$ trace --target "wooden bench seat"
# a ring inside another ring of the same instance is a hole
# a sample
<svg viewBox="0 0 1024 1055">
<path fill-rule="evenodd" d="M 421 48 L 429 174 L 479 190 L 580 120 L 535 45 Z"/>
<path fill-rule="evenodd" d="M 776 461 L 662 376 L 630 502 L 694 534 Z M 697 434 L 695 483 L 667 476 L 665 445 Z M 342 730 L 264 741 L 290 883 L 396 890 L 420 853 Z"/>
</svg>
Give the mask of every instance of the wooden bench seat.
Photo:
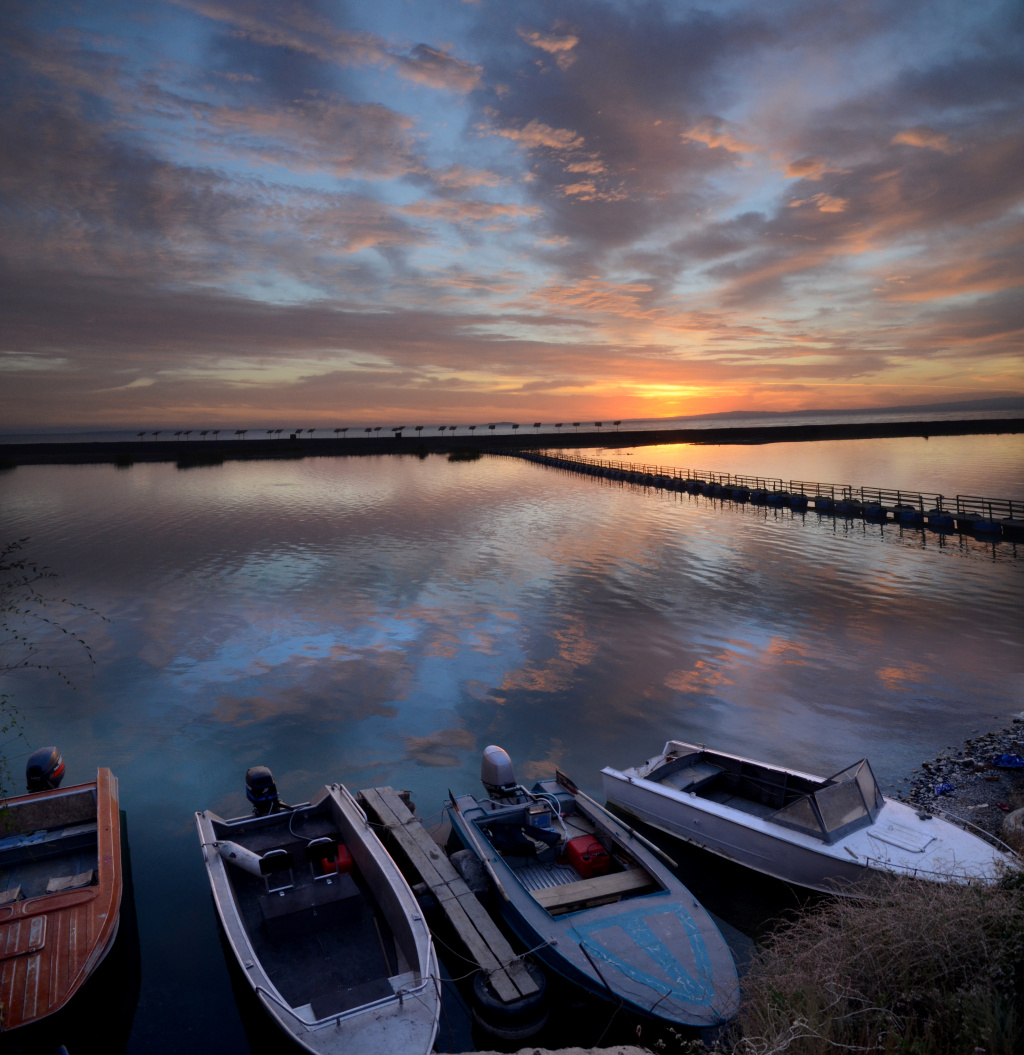
<svg viewBox="0 0 1024 1055">
<path fill-rule="evenodd" d="M 536 891 L 532 894 L 536 901 L 554 916 L 563 913 L 575 907 L 594 907 L 598 904 L 611 903 L 620 899 L 623 895 L 639 892 L 656 886 L 652 876 L 642 869 L 630 869 L 625 871 L 580 880 Z"/>
</svg>

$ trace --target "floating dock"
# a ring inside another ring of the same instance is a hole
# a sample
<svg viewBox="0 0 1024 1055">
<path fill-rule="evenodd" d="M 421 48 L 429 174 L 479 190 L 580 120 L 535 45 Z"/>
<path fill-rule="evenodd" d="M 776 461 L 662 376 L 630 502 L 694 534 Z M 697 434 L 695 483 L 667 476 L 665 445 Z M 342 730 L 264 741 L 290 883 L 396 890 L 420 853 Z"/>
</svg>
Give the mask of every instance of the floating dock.
<svg viewBox="0 0 1024 1055">
<path fill-rule="evenodd" d="M 940 494 L 892 489 L 730 474 L 713 471 L 632 463 L 557 452 L 518 451 L 505 453 L 513 457 L 577 473 L 673 491 L 701 494 L 726 500 L 815 512 L 836 517 L 858 518 L 881 523 L 890 521 L 909 526 L 925 526 L 938 531 L 958 530 L 989 538 L 1024 538 L 1024 501 L 963 495 L 950 499 Z"/>
<path fill-rule="evenodd" d="M 538 985 L 475 895 L 396 790 L 389 786 L 360 790 L 357 797 L 371 822 L 380 829 L 385 846 L 393 853 L 412 885 L 423 883 L 435 899 L 472 959 L 487 976 L 491 986 L 502 1002 L 512 1004 L 538 993 Z"/>
</svg>

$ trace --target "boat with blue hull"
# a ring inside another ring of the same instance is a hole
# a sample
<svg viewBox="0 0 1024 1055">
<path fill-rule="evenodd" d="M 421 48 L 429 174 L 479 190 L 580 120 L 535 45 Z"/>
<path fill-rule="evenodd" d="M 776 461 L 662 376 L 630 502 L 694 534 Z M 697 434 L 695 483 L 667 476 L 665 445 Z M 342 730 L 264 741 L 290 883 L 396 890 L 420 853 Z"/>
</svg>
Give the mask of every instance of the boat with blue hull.
<svg viewBox="0 0 1024 1055">
<path fill-rule="evenodd" d="M 680 880 L 654 856 L 661 853 L 583 793 L 561 773 L 528 789 L 517 783 L 507 753 L 494 745 L 485 751 L 482 774 L 488 797 L 452 796 L 448 812 L 454 835 L 481 861 L 495 890 L 501 915 L 520 940 L 543 965 L 600 997 L 620 1000 L 632 1011 L 672 1025 L 702 1028 L 720 1025 L 736 1014 L 740 990 L 732 954 L 713 920 Z"/>
</svg>

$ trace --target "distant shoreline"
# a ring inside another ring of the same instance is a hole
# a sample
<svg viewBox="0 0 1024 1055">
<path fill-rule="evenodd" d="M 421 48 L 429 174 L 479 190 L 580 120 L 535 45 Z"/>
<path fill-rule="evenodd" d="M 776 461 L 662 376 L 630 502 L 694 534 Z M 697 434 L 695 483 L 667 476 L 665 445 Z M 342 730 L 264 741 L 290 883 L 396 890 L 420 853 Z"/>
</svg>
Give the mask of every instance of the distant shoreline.
<svg viewBox="0 0 1024 1055">
<path fill-rule="evenodd" d="M 307 457 L 396 454 L 417 454 L 549 449 L 616 448 L 679 444 L 712 445 L 758 445 L 782 442 L 972 435 L 1018 434 L 1024 432 L 1024 417 L 998 419 L 942 420 L 686 429 L 575 432 L 556 435 L 548 434 L 415 436 L 291 438 L 257 439 L 137 439 L 113 442 L 0 443 L 0 468 L 12 468 L 19 465 L 127 463 L 175 461 L 186 467 L 228 460 L 294 459 Z"/>
</svg>

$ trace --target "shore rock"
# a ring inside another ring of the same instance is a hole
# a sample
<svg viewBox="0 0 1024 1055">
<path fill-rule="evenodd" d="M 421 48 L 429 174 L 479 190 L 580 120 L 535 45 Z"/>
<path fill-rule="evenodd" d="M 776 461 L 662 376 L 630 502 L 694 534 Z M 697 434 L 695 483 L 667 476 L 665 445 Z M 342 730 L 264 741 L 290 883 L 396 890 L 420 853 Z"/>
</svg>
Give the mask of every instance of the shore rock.
<svg viewBox="0 0 1024 1055">
<path fill-rule="evenodd" d="M 936 758 L 923 761 L 913 775 L 888 790 L 891 796 L 921 808 L 941 810 L 967 821 L 1000 838 L 1005 838 L 1004 820 L 1018 810 L 1022 816 L 1017 832 L 1024 838 L 1024 769 L 993 767 L 992 759 L 1003 754 L 1015 754 L 1021 746 L 1023 716 L 1014 716 L 1007 728 L 982 735 L 971 735 L 960 748 L 949 747 Z M 937 787 L 943 790 L 943 794 L 936 794 Z"/>
</svg>

